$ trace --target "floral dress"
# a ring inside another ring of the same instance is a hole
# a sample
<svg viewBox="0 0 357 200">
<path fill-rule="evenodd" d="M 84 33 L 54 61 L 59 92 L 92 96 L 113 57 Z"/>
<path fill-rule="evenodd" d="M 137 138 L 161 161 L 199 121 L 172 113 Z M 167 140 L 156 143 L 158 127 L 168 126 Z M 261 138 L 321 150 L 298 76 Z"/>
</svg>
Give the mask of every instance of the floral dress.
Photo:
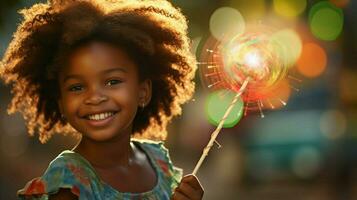
<svg viewBox="0 0 357 200">
<path fill-rule="evenodd" d="M 152 190 L 142 193 L 121 192 L 100 180 L 94 169 L 88 161 L 79 154 L 69 150 L 65 150 L 52 161 L 43 175 L 28 182 L 25 187 L 17 192 L 19 199 L 27 199 L 31 195 L 31 199 L 48 200 L 50 195 L 58 192 L 60 188 L 65 188 L 70 189 L 72 193 L 76 194 L 80 200 L 162 200 L 166 200 L 170 199 L 173 191 L 178 185 L 182 177 L 182 170 L 178 168 L 174 167 L 170 159 L 168 150 L 164 147 L 163 142 L 155 142 L 148 140 L 131 140 L 140 146 L 147 156 L 157 175 L 157 183 Z"/>
</svg>

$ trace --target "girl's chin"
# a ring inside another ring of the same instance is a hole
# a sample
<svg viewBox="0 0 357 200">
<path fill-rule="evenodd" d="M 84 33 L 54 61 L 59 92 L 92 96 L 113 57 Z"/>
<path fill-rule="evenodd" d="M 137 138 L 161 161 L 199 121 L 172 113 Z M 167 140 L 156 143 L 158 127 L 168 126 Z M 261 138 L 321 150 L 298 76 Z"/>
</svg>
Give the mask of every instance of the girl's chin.
<svg viewBox="0 0 357 200">
<path fill-rule="evenodd" d="M 88 133 L 84 136 L 93 141 L 99 142 L 103 142 L 108 141 L 116 137 L 114 136 L 116 135 L 112 135 L 96 134 L 98 133 L 92 134 L 88 134 Z"/>
<path fill-rule="evenodd" d="M 83 136 L 93 141 L 98 142 L 103 142 L 115 140 L 115 139 L 120 138 L 120 135 L 122 134 L 118 134 L 118 131 L 112 131 L 105 130 L 101 131 L 95 131 L 85 132 L 87 133 L 82 135 L 85 135 Z"/>
</svg>

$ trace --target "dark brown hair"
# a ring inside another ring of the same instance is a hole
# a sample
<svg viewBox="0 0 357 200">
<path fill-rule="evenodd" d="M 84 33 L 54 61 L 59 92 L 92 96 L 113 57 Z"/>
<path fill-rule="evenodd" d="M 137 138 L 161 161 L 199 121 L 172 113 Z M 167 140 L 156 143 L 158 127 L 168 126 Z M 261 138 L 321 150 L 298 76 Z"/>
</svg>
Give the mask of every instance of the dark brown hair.
<svg viewBox="0 0 357 200">
<path fill-rule="evenodd" d="M 29 134 L 33 135 L 38 130 L 40 141 L 44 143 L 55 133 L 77 133 L 61 116 L 57 103 L 60 93 L 58 81 L 58 72 L 66 62 L 71 51 L 78 46 L 94 40 L 109 43 L 125 50 L 128 54 L 139 66 L 139 77 L 151 79 L 153 91 L 151 100 L 147 107 L 136 115 L 134 121 L 133 132 L 138 137 L 153 139 L 165 139 L 167 123 L 175 116 L 181 114 L 181 105 L 192 97 L 194 90 L 194 84 L 193 80 L 196 67 L 194 58 L 190 51 L 187 33 L 187 21 L 180 11 L 165 0 L 88 0 L 84 1 L 64 0 L 54 0 L 44 4 L 36 4 L 29 8 L 20 11 L 24 18 L 23 22 L 19 25 L 7 50 L 1 62 L 0 75 L 6 84 L 11 84 L 13 96 L 11 103 L 8 108 L 8 113 L 21 112 L 26 120 Z"/>
</svg>

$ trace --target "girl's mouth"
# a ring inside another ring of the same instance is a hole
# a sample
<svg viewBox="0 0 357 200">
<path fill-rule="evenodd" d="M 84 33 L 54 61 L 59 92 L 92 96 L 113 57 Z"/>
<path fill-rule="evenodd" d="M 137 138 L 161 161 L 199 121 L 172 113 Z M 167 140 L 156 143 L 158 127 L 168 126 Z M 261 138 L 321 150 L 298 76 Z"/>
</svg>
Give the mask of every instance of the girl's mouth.
<svg viewBox="0 0 357 200">
<path fill-rule="evenodd" d="M 116 115 L 119 112 L 104 112 L 102 113 L 95 114 L 89 115 L 87 115 L 84 117 L 87 123 L 92 126 L 95 127 L 100 127 L 107 126 L 112 120 Z"/>
</svg>

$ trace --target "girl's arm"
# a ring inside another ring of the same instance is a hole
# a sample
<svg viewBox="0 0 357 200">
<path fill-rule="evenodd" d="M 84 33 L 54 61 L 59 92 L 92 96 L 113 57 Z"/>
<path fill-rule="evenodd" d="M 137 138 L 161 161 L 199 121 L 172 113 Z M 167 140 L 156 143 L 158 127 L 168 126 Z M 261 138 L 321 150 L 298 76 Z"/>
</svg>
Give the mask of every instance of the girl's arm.
<svg viewBox="0 0 357 200">
<path fill-rule="evenodd" d="M 171 200 L 202 200 L 204 192 L 203 188 L 196 176 L 195 176 L 191 174 L 183 177 L 178 187 L 176 188 L 172 197 Z"/>
<path fill-rule="evenodd" d="M 70 189 L 60 189 L 56 194 L 52 195 L 50 195 L 49 200 L 78 200 L 78 197 L 71 192 Z"/>
</svg>

